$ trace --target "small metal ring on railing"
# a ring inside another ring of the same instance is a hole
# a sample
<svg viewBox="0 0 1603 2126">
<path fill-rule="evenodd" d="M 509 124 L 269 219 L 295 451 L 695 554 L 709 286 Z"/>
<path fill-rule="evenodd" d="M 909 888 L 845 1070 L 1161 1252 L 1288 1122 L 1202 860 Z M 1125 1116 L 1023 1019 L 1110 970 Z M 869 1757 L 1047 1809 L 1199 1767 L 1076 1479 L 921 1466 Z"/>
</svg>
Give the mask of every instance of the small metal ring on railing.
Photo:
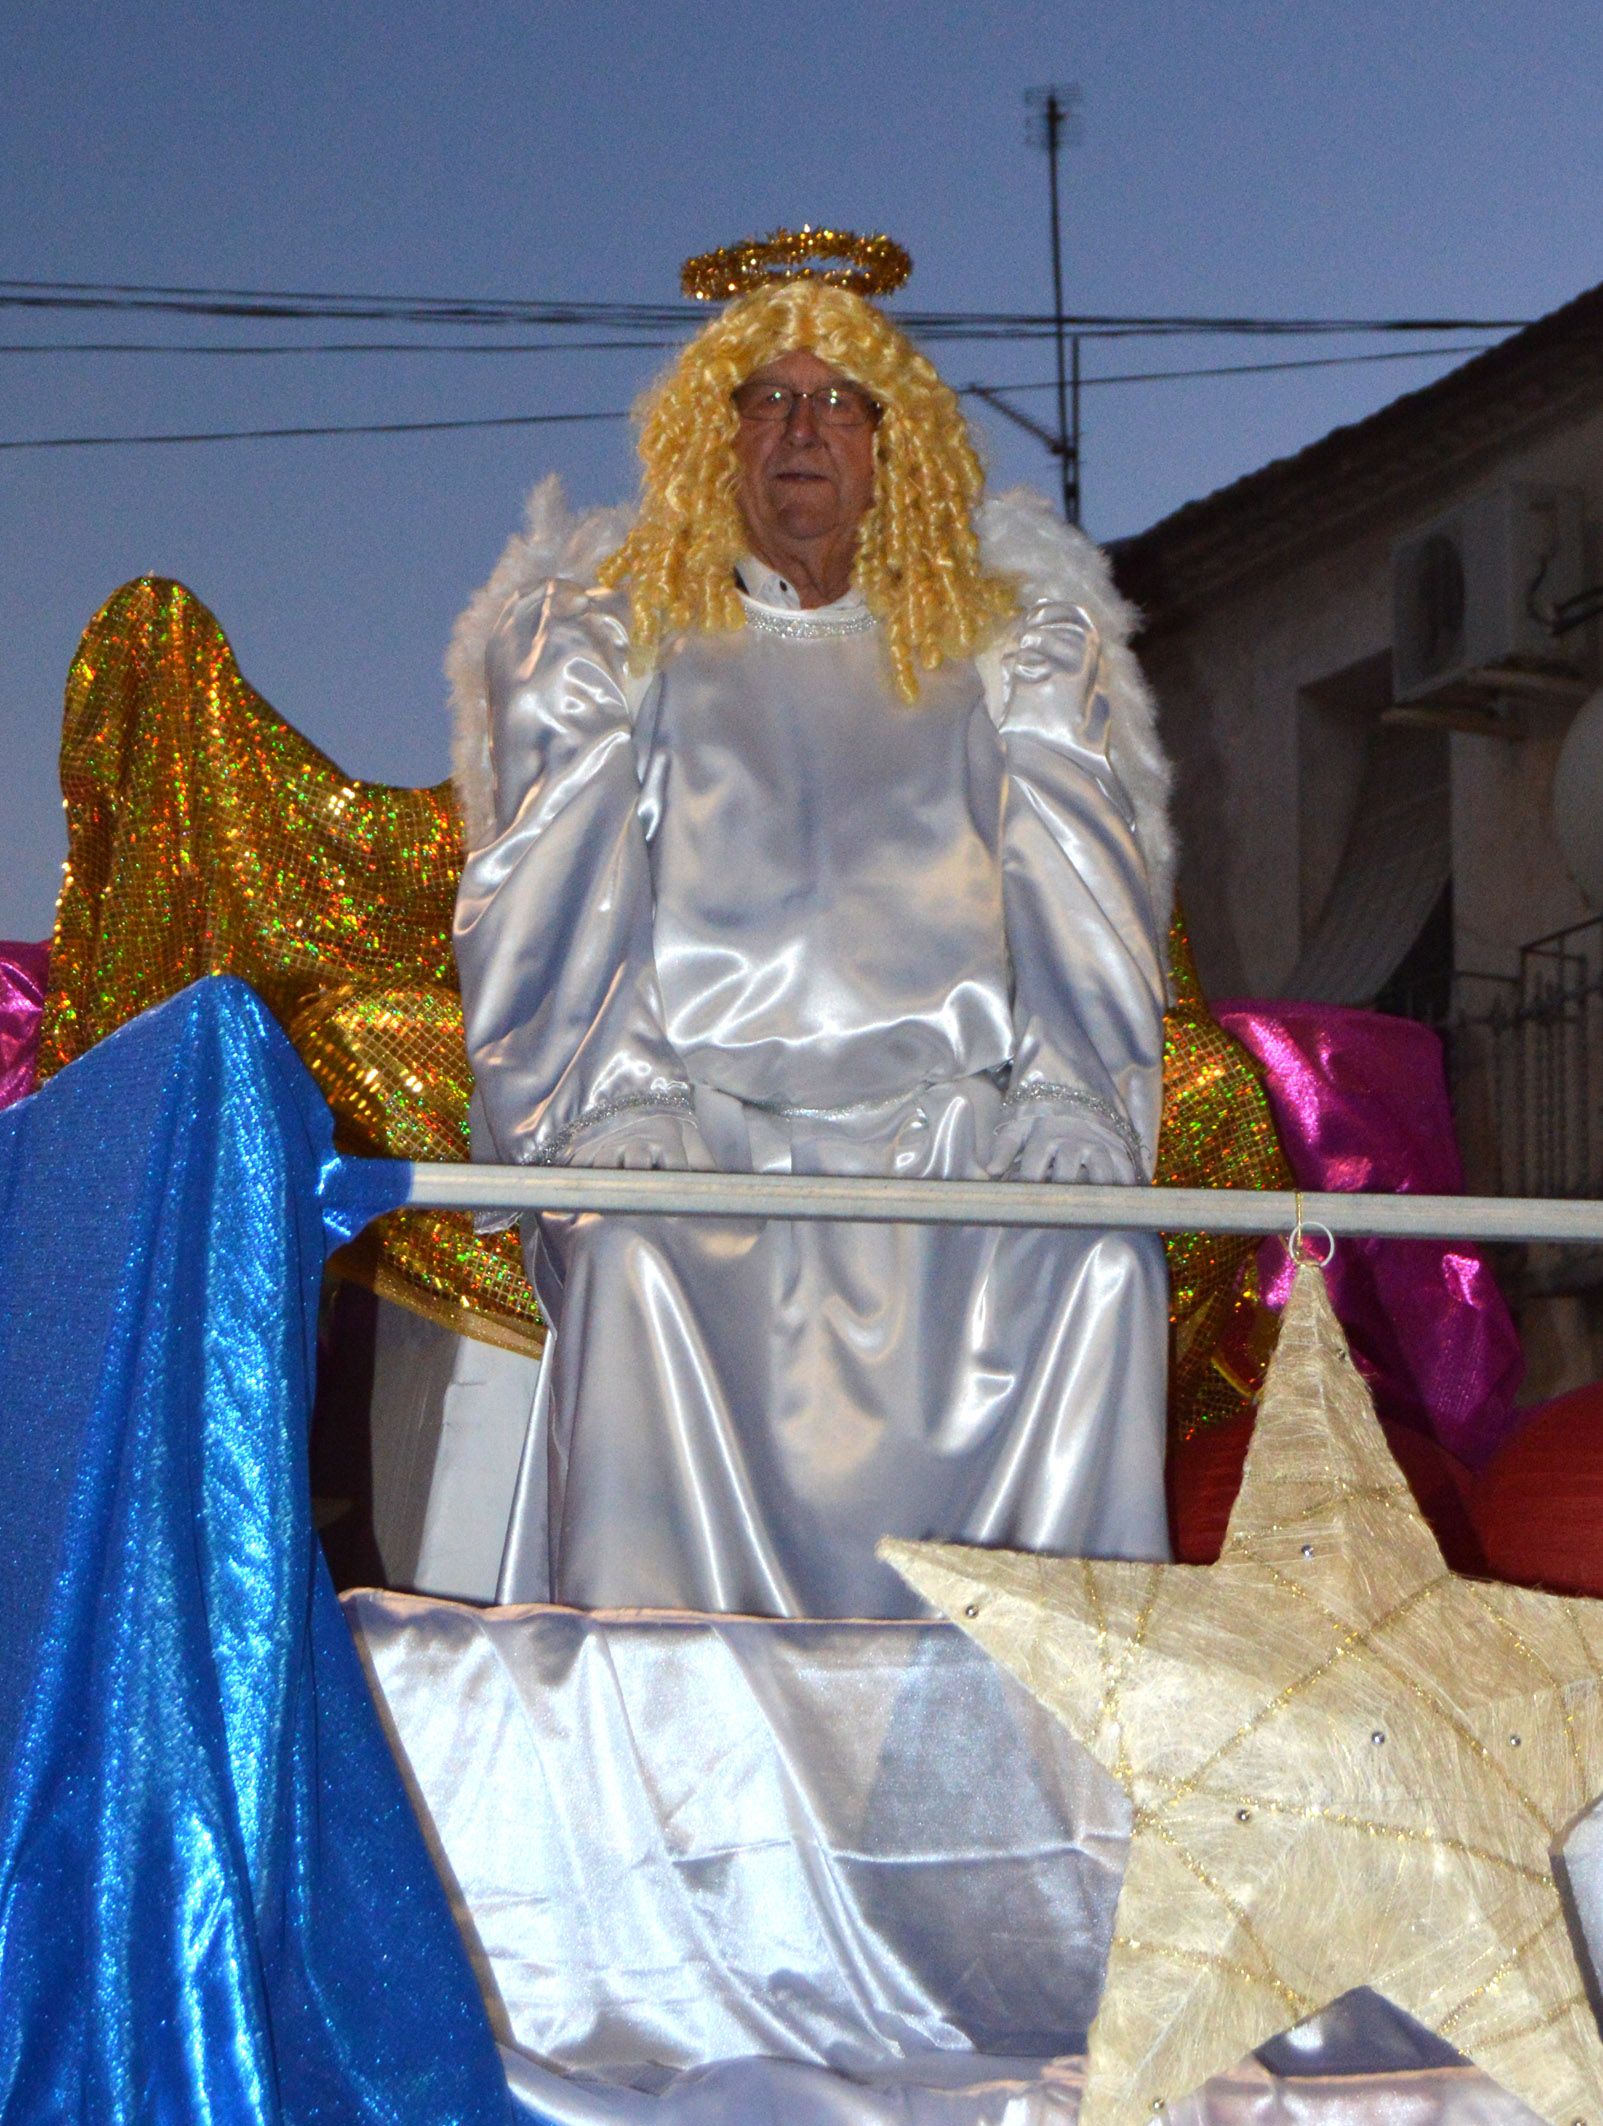
<svg viewBox="0 0 1603 2126">
<path fill-rule="evenodd" d="M 1329 1266 L 1334 1256 L 1336 1241 L 1329 1228 L 1316 1221 L 1310 1221 L 1307 1225 L 1298 1227 L 1293 1233 L 1288 1248 L 1294 1262 L 1301 1266 L 1311 1266 L 1323 1269 Z M 1310 1234 L 1322 1234 L 1327 1244 L 1324 1254 L 1318 1255 L 1310 1251 L 1309 1238 Z"/>
<path fill-rule="evenodd" d="M 1304 1222 L 1302 1192 L 1299 1190 L 1294 1192 L 1294 1224 L 1286 1246 L 1292 1263 L 1297 1267 L 1310 1266 L 1322 1269 L 1327 1268 L 1333 1259 L 1336 1244 L 1334 1235 L 1329 1227 L 1317 1221 Z M 1322 1233 L 1328 1244 L 1323 1257 L 1311 1252 L 1308 1237 L 1309 1233 Z"/>
</svg>

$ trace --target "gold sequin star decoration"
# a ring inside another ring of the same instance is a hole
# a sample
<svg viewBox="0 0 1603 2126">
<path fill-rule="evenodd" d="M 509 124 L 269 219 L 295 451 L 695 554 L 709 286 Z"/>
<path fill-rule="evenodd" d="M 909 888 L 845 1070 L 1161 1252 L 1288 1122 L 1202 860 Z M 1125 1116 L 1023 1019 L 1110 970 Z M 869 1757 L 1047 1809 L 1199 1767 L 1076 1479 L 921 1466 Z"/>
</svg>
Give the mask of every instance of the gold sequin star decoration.
<svg viewBox="0 0 1603 2126">
<path fill-rule="evenodd" d="M 1603 1605 L 1452 1576 L 1388 1449 L 1316 1268 L 1301 1268 L 1285 1316 L 1221 1559 L 1208 1568 L 1044 1557 L 887 1540 L 881 1554 L 1017 1676 L 1126 1790 L 1133 1828 L 1101 2006 L 1091 2033 L 1082 2126 L 1141 2126 L 1255 2047 L 1361 1984 L 1383 1993 L 1556 2126 L 1603 2126 L 1603 2054 L 1553 1874 L 1552 1857 L 1603 1783 Z"/>
</svg>

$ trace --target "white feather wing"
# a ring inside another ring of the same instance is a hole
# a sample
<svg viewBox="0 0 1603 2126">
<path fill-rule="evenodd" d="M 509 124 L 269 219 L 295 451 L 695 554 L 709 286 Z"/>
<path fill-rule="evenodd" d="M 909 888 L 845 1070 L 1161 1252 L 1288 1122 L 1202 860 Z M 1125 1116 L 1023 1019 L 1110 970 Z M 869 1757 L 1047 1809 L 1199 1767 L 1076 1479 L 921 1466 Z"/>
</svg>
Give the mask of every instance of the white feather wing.
<svg viewBox="0 0 1603 2126">
<path fill-rule="evenodd" d="M 468 850 L 480 848 L 494 835 L 493 781 L 489 745 L 489 711 L 486 693 L 486 653 L 495 625 L 510 602 L 559 575 L 588 586 L 600 564 L 626 537 L 634 513 L 627 507 L 573 513 L 568 508 L 560 477 L 553 474 L 534 486 L 526 502 L 524 528 L 509 541 L 486 584 L 475 594 L 455 625 L 443 665 L 451 690 L 453 718 L 452 771 Z"/>
</svg>

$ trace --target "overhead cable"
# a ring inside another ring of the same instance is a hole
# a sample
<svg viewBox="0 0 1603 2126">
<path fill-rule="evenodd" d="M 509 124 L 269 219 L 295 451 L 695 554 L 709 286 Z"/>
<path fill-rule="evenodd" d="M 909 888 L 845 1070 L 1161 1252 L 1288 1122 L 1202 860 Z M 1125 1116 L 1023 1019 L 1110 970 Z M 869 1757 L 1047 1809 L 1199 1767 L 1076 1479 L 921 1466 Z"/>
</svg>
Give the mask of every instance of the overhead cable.
<svg viewBox="0 0 1603 2126">
<path fill-rule="evenodd" d="M 0 279 L 0 309 L 129 310 L 232 318 L 387 320 L 422 324 L 529 325 L 583 325 L 684 332 L 694 314 L 684 305 L 365 295 Z M 1519 329 L 1527 319 L 1446 317 L 1318 318 L 1082 313 L 1064 319 L 1070 329 L 1085 333 L 1366 334 Z M 897 319 L 907 330 L 926 338 L 1037 336 L 1057 329 L 1056 317 L 1038 312 L 952 312 L 897 310 Z"/>
<path fill-rule="evenodd" d="M 616 421 L 629 418 L 624 409 L 370 423 L 301 425 L 221 431 L 31 438 L 0 440 L 0 451 L 48 450 L 420 433 Z M 1447 358 L 1486 351 L 1486 342 L 1473 345 L 1218 366 L 1205 368 L 1136 372 L 1083 379 L 1083 386 L 1146 384 L 1340 366 L 1407 359 Z M 980 398 L 1050 442 L 1046 432 L 1000 403 L 1003 395 L 1054 389 L 1050 383 L 972 384 L 960 388 L 959 395 Z"/>
<path fill-rule="evenodd" d="M 660 351 L 676 343 L 657 338 L 567 341 L 418 343 L 397 341 L 247 344 L 164 342 L 40 342 L 0 343 L 0 356 L 43 354 L 128 354 L 194 356 L 259 357 L 350 354 L 505 355 L 621 351 Z M 1375 352 L 1082 377 L 1082 387 L 1208 377 L 1417 359 L 1483 352 L 1496 342 L 1483 341 L 1438 348 L 1406 348 Z M 992 391 L 1035 391 L 1056 389 L 1049 381 L 985 386 Z"/>
<path fill-rule="evenodd" d="M 461 341 L 450 342 L 364 341 L 253 343 L 132 341 L 37 341 L 0 344 L 0 356 L 47 354 L 129 354 L 195 356 L 256 357 L 394 353 L 431 355 L 492 355 L 659 350 L 675 343 L 659 337 L 527 342 Z"/>
<path fill-rule="evenodd" d="M 1089 376 L 1081 377 L 1081 388 L 1165 382 L 1303 370 L 1472 355 L 1488 351 L 1496 342 L 1481 342 L 1433 348 L 1409 348 L 1366 353 Z M 1051 381 L 967 387 L 974 392 L 1034 392 L 1055 390 L 1055 384 Z"/>
<path fill-rule="evenodd" d="M 7 439 L 0 440 L 0 452 L 149 445 L 198 444 L 324 437 L 434 432 L 617 421 L 629 418 L 625 411 L 584 411 L 529 414 L 499 417 L 347 424 L 303 425 L 220 431 Z"/>
</svg>

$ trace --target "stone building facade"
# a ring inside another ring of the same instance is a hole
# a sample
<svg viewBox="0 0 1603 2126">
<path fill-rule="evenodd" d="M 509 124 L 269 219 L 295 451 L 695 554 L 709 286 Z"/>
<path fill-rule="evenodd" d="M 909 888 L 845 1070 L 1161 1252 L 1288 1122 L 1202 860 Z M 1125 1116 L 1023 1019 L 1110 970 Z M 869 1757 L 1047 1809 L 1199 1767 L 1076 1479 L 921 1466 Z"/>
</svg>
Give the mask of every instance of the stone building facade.
<svg viewBox="0 0 1603 2126">
<path fill-rule="evenodd" d="M 1444 1028 L 1470 1187 L 1492 1193 L 1603 1195 L 1603 707 L 1596 609 L 1603 601 L 1603 288 L 1593 290 L 1438 381 L 1166 518 L 1116 549 L 1118 578 L 1147 616 L 1141 648 L 1176 765 L 1181 899 L 1209 994 L 1299 997 L 1401 1010 Z M 1603 1374 L 1603 1252 L 1528 1251 L 1505 1264 L 1532 1358 L 1532 1396 Z M 1518 648 L 1448 661 L 1443 684 L 1421 677 L 1417 619 L 1485 601 L 1486 585 L 1433 578 L 1432 531 L 1473 521 L 1481 533 L 1518 523 L 1492 568 L 1518 606 Z M 1555 775 L 1578 717 L 1597 724 L 1596 874 L 1575 861 L 1577 793 L 1590 817 L 1590 771 L 1578 787 L 1574 742 L 1565 761 L 1568 833 L 1555 827 Z"/>
<path fill-rule="evenodd" d="M 1205 983 L 1215 994 L 1308 995 L 1371 1003 L 1388 985 L 1450 884 L 1451 941 L 1443 956 L 1457 969 L 1514 974 L 1522 945 L 1592 915 L 1562 857 L 1550 815 L 1554 766 L 1573 713 L 1597 681 L 1595 623 L 1554 641 L 1549 667 L 1476 678 L 1437 697 L 1399 701 L 1393 678 L 1394 552 L 1398 543 L 1458 505 L 1513 488 L 1578 492 L 1584 513 L 1586 587 L 1603 576 L 1603 288 L 1378 413 L 1173 514 L 1117 549 L 1119 580 L 1148 616 L 1141 647 L 1177 767 L 1178 818 L 1184 845 L 1180 885 Z M 1390 925 L 1366 957 L 1342 937 L 1362 920 Z M 1387 849 L 1411 876 L 1388 884 L 1381 874 Z M 1429 895 L 1418 929 L 1406 936 L 1409 914 Z"/>
</svg>

